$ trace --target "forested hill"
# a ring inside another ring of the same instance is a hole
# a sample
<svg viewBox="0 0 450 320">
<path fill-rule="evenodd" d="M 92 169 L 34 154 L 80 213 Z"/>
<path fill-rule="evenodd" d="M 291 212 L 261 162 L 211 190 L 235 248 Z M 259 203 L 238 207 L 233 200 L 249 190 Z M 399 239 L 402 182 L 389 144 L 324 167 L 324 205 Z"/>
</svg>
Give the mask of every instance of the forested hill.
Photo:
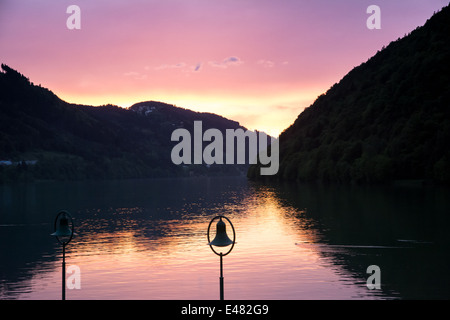
<svg viewBox="0 0 450 320">
<path fill-rule="evenodd" d="M 280 170 L 274 179 L 331 182 L 384 183 L 402 179 L 430 180 L 445 183 L 450 183 L 450 7 L 447 6 L 430 18 L 424 26 L 417 28 L 403 38 L 392 42 L 367 61 L 356 67 L 300 114 L 293 124 L 280 135 Z M 256 165 L 249 169 L 248 177 L 259 178 Z"/>
<path fill-rule="evenodd" d="M 222 130 L 242 128 L 239 123 L 214 114 L 196 112 L 171 105 L 152 101 L 139 103 L 127 109 L 111 105 L 106 105 L 97 107 L 67 103 L 47 89 L 35 85 L 26 77 L 3 63 L 0 75 L 0 182 L 36 179 L 103 179 L 159 177 L 193 175 L 202 175 L 241 174 L 240 170 L 246 172 L 247 166 L 208 166 L 204 165 L 176 166 L 171 162 L 171 150 L 176 143 L 171 141 L 171 133 L 177 128 L 185 128 L 192 132 L 193 120 L 202 120 L 204 130 L 211 128 L 217 128 Z"/>
</svg>

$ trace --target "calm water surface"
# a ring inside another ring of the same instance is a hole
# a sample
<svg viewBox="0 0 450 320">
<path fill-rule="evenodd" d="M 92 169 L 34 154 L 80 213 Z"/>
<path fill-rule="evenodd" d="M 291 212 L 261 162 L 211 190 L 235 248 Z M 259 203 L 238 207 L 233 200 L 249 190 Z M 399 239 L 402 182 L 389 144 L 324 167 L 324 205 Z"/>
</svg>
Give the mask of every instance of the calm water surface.
<svg viewBox="0 0 450 320">
<path fill-rule="evenodd" d="M 206 231 L 211 218 L 223 213 L 232 221 L 237 233 L 237 243 L 231 253 L 224 258 L 225 299 L 450 299 L 449 254 L 450 191 L 446 189 L 399 186 L 395 187 L 332 187 L 289 184 L 267 185 L 249 182 L 244 178 L 192 178 L 185 179 L 85 182 L 46 182 L 0 186 L 0 299 L 60 299 L 62 248 L 52 235 L 54 219 L 59 210 L 68 210 L 75 219 L 76 235 L 66 249 L 66 266 L 77 265 L 81 272 L 81 289 L 66 290 L 66 299 L 219 299 L 219 259 L 207 245 Z M 368 290 L 367 284 L 369 265 L 378 265 L 381 272 L 381 289 Z"/>
</svg>

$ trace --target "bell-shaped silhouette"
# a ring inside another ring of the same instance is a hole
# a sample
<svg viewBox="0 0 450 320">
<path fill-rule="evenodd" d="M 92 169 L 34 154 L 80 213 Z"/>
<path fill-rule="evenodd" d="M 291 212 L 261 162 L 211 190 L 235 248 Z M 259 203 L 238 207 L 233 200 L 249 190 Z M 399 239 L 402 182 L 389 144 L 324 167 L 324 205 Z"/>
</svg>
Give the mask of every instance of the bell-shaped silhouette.
<svg viewBox="0 0 450 320">
<path fill-rule="evenodd" d="M 71 237 L 73 232 L 73 231 L 69 226 L 69 220 L 66 214 L 64 213 L 60 216 L 59 223 L 57 227 L 55 232 L 51 234 L 52 236 L 63 237 Z"/>
<path fill-rule="evenodd" d="M 218 222 L 217 221 L 216 230 L 216 235 L 214 239 L 214 240 L 207 244 L 220 247 L 224 247 L 233 244 L 233 240 L 231 240 L 228 236 L 226 232 L 226 224 L 222 221 L 222 217 L 221 216 Z"/>
</svg>

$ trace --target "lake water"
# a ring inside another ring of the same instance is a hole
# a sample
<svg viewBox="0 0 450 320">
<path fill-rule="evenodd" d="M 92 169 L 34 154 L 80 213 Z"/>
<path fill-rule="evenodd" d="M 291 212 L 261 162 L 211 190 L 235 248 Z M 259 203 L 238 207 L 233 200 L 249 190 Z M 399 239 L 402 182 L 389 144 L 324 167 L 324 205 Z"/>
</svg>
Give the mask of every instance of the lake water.
<svg viewBox="0 0 450 320">
<path fill-rule="evenodd" d="M 450 299 L 449 286 L 450 238 L 449 233 L 450 193 L 448 189 L 428 187 L 400 186 L 391 187 L 319 186 L 296 184 L 265 185 L 248 181 L 244 178 L 187 178 L 175 179 L 80 182 L 45 182 L 0 186 L 0 299 L 61 299 L 61 275 L 62 247 L 52 235 L 54 218 L 60 210 L 68 210 L 75 219 L 76 234 L 65 250 L 67 267 L 75 265 L 79 268 L 80 289 L 66 289 L 66 299 L 130 299 L 175 300 L 196 299 L 219 300 L 219 257 L 213 253 L 207 243 L 206 231 L 212 218 L 222 213 L 231 220 L 236 231 L 236 244 L 231 253 L 223 258 L 225 299 L 241 300 L 357 299 Z M 369 289 L 367 268 L 373 264 L 379 267 L 380 289 Z"/>
</svg>

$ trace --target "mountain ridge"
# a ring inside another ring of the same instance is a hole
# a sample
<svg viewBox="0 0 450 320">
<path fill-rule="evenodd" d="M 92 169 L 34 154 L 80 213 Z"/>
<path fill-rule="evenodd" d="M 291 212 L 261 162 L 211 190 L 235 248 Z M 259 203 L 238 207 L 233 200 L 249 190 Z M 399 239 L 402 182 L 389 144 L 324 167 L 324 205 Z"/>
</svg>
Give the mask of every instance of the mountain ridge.
<svg viewBox="0 0 450 320">
<path fill-rule="evenodd" d="M 450 33 L 450 7 L 448 6 L 434 14 L 422 27 L 417 28 L 404 37 L 392 42 L 365 62 L 349 71 L 342 79 L 317 98 L 313 104 L 300 113 L 294 123 L 280 134 L 280 169 L 277 175 L 272 177 L 260 177 L 257 172 L 258 164 L 249 168 L 248 176 L 253 179 L 309 181 L 365 184 L 390 183 L 396 180 L 418 180 L 445 183 L 450 182 L 450 92 L 450 43 L 447 38 Z"/>
<path fill-rule="evenodd" d="M 69 103 L 64 101 L 48 89 L 34 85 L 27 77 L 3 63 L 0 74 L 0 161 L 0 181 L 12 181 L 42 179 L 54 179 L 58 180 L 141 178 L 184 176 L 189 175 L 230 175 L 245 174 L 247 166 L 215 166 L 197 165 L 177 166 L 172 163 L 170 156 L 171 149 L 175 143 L 170 140 L 172 131 L 177 128 L 185 128 L 192 133 L 194 120 L 201 120 L 205 128 L 216 128 L 220 130 L 241 128 L 247 130 L 237 122 L 215 114 L 198 112 L 155 101 L 139 102 L 128 108 L 111 105 L 93 106 Z M 145 104 L 155 107 L 154 112 L 145 114 L 138 110 Z"/>
</svg>

